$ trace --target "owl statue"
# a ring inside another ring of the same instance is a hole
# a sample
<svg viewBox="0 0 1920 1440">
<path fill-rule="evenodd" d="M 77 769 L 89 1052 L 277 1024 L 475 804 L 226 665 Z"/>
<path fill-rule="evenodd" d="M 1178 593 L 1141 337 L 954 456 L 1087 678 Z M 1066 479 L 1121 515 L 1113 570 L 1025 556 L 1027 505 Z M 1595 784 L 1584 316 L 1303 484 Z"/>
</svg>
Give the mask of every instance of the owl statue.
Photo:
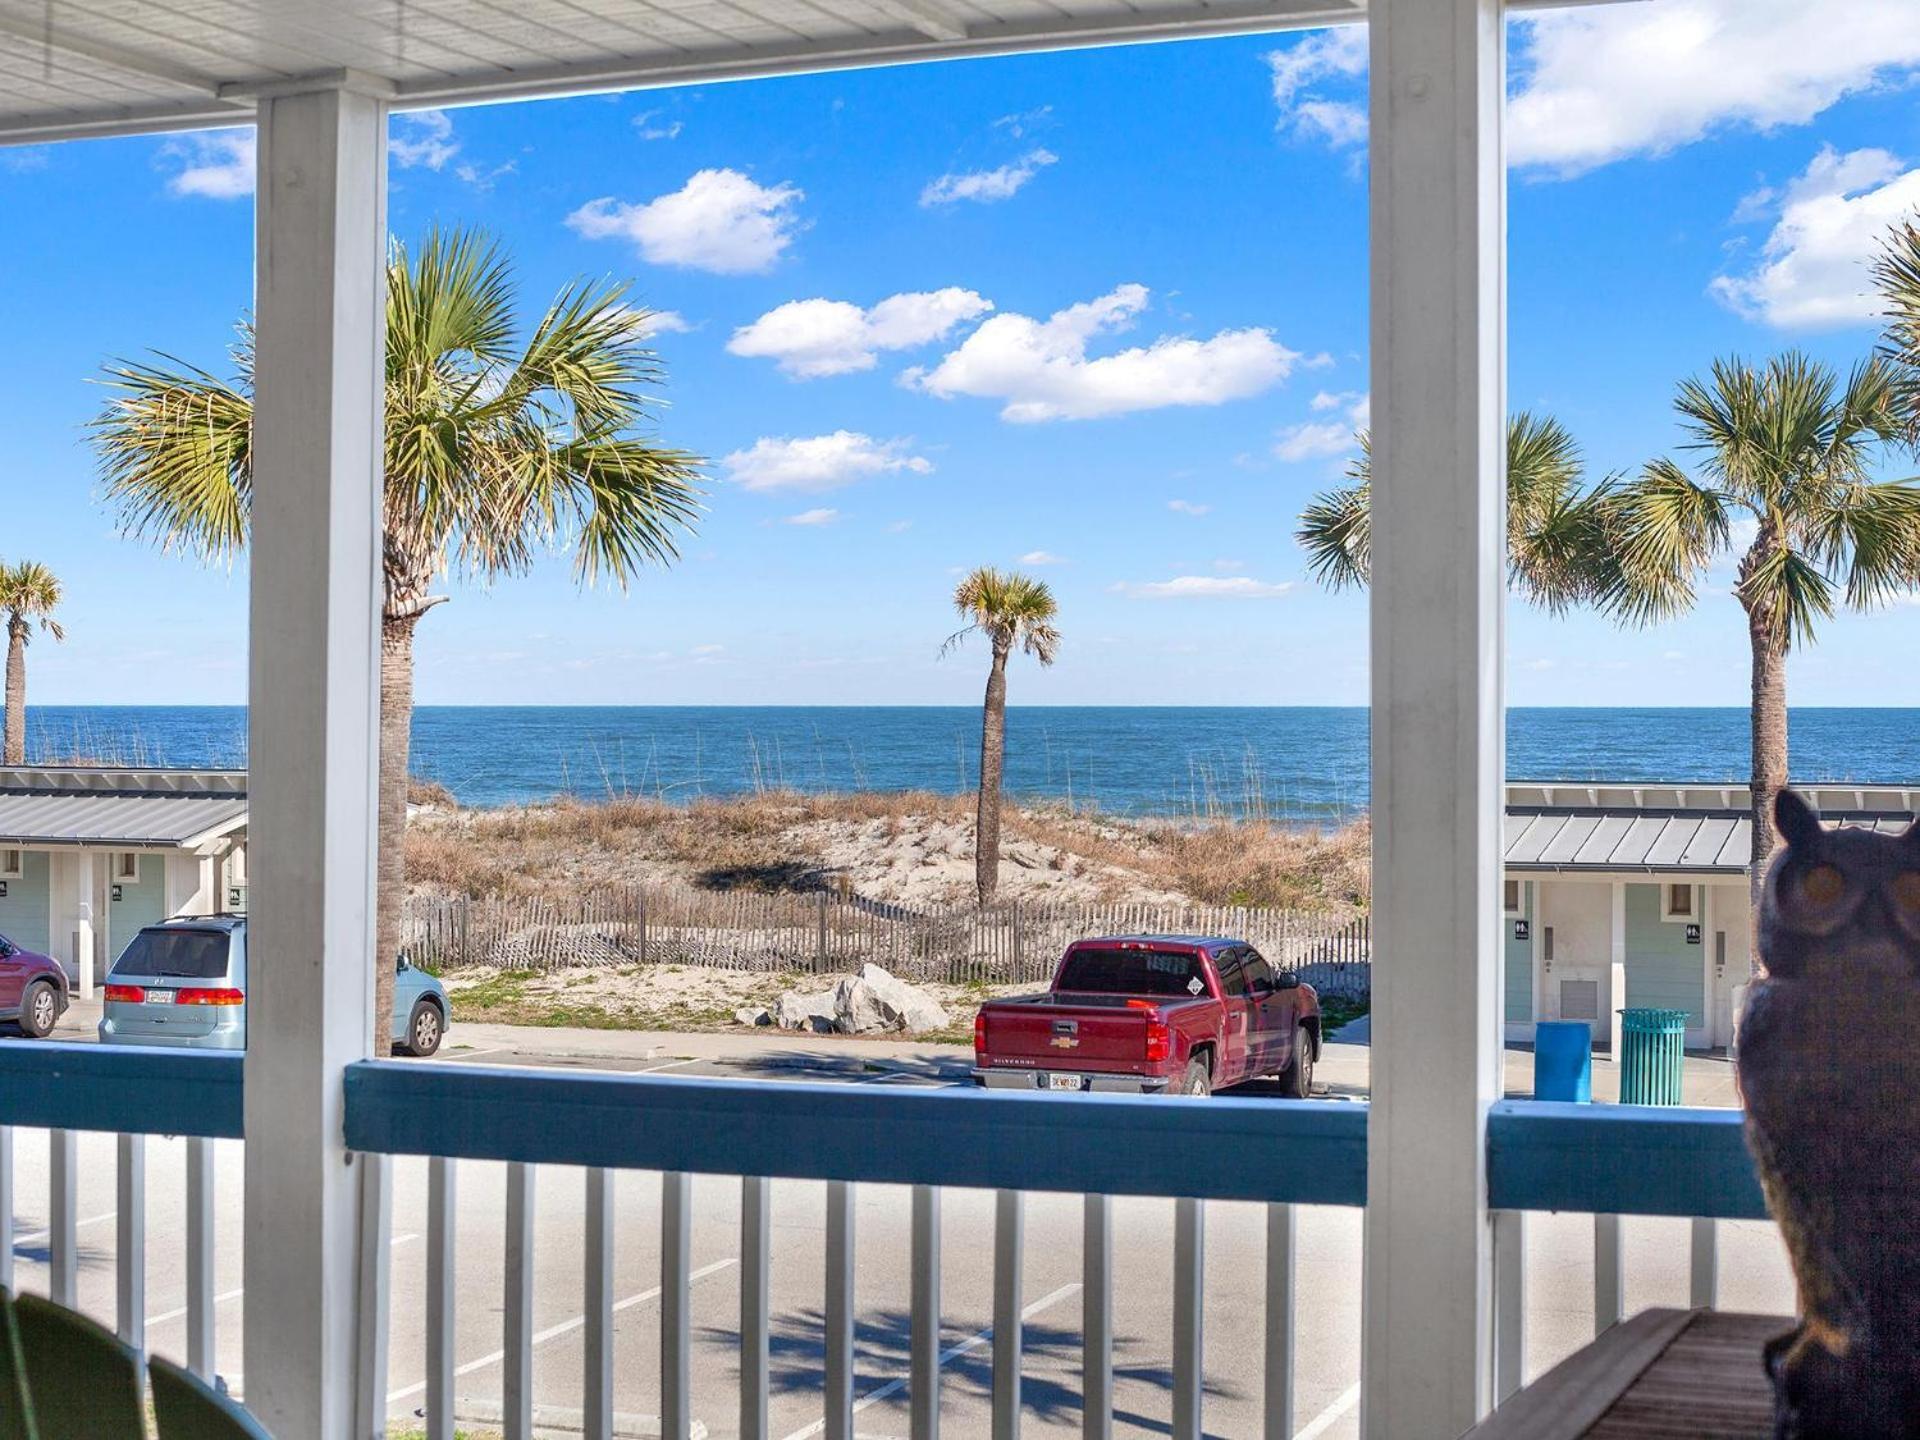
<svg viewBox="0 0 1920 1440">
<path fill-rule="evenodd" d="M 1792 792 L 1781 792 L 1774 813 L 1785 846 L 1767 871 L 1756 939 L 1767 974 L 1752 986 L 1739 1038 L 1738 1076 L 1746 1108 L 1746 1130 L 1771 1211 L 1784 1233 L 1797 1283 L 1801 1324 L 1768 1346 L 1765 1359 L 1776 1397 L 1776 1440 L 1920 1440 L 1920 822 L 1898 837 L 1858 828 L 1824 829 L 1814 809 Z"/>
</svg>

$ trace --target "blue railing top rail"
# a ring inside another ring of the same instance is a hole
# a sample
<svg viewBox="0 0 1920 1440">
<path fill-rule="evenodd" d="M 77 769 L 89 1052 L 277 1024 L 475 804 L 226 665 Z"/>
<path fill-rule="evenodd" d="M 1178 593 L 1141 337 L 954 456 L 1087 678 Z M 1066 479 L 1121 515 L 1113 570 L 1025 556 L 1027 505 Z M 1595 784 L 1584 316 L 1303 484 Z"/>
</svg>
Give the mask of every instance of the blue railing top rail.
<svg viewBox="0 0 1920 1440">
<path fill-rule="evenodd" d="M 1141 1096 L 1083 1095 L 1070 1102 L 1036 1093 L 551 1073 L 369 1061 L 348 1068 L 347 1139 L 353 1149 L 620 1168 L 1033 1190 L 1364 1206 L 1366 1189 L 1366 1109 L 1365 1105 L 1222 1098 L 1191 1104 Z"/>
<path fill-rule="evenodd" d="M 1501 1209 L 1764 1219 L 1768 1211 L 1745 1139 L 1742 1111 L 1721 1109 L 1542 1102 L 1502 1101 L 1494 1106 L 1488 1119 L 1488 1181 L 1490 1206 Z"/>
<path fill-rule="evenodd" d="M 39 1128 L 238 1139 L 243 1135 L 243 1055 L 236 1053 L 103 1046 L 91 1043 L 35 1042 L 0 1045 L 0 1124 Z"/>
<path fill-rule="evenodd" d="M 1003 1092 L 708 1080 L 369 1061 L 350 1066 L 346 1078 L 346 1141 L 356 1149 L 391 1153 L 706 1173 L 1362 1206 L 1366 1197 L 1367 1105 L 1216 1097 L 1204 1104 L 1115 1095 L 1061 1097 Z M 1504 1101 L 1488 1119 L 1488 1199 L 1492 1208 L 1754 1219 L 1767 1213 L 1736 1110 Z M 43 1043 L 0 1045 L 0 1125 L 238 1139 L 243 1133 L 243 1057 L 236 1054 Z"/>
</svg>

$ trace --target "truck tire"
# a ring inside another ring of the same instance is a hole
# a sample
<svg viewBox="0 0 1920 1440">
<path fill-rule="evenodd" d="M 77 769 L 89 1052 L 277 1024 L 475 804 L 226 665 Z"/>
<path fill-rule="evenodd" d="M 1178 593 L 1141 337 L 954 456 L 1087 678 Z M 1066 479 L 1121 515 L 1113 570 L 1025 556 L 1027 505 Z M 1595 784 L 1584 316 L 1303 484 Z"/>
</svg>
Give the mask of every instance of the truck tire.
<svg viewBox="0 0 1920 1440">
<path fill-rule="evenodd" d="M 1179 1085 L 1173 1093 L 1185 1096 L 1207 1098 L 1212 1092 L 1211 1073 L 1204 1059 L 1196 1058 L 1191 1060 Z"/>
<path fill-rule="evenodd" d="M 1294 1032 L 1291 1064 L 1281 1073 L 1280 1084 L 1285 1098 L 1306 1099 L 1311 1097 L 1313 1069 L 1313 1039 L 1310 1031 L 1304 1026 L 1297 1026 Z"/>
</svg>

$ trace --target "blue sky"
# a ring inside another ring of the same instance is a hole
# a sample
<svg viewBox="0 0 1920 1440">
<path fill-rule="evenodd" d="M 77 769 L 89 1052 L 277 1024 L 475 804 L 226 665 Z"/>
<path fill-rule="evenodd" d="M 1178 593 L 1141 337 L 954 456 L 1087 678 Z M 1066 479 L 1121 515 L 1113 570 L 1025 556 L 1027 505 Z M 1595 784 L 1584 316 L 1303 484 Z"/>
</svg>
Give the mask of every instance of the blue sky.
<svg viewBox="0 0 1920 1440">
<path fill-rule="evenodd" d="M 1300 505 L 1339 476 L 1367 388 L 1364 41 L 1356 31 L 1140 46 L 397 116 L 390 219 L 402 238 L 436 223 L 487 226 L 511 252 L 529 311 L 575 275 L 631 277 L 637 302 L 669 314 L 653 341 L 670 371 L 661 437 L 713 458 L 709 508 L 679 567 L 644 575 L 628 594 L 576 591 L 564 558 L 486 590 L 459 583 L 419 631 L 419 697 L 427 703 L 973 703 L 979 657 L 936 660 L 956 572 L 980 563 L 1023 564 L 1056 587 L 1066 642 L 1056 668 L 1014 676 L 1015 703 L 1364 703 L 1366 604 L 1314 588 L 1290 535 Z M 1517 21 L 1512 32 L 1511 398 L 1566 422 L 1596 473 L 1633 468 L 1674 446 L 1673 383 L 1719 357 L 1800 346 L 1844 366 L 1876 336 L 1862 265 L 1888 220 L 1920 207 L 1920 10 L 1904 0 L 1658 0 Z M 33 645 L 31 697 L 45 704 L 243 701 L 245 580 L 117 538 L 81 438 L 104 360 L 154 348 L 218 369 L 251 284 L 250 131 L 0 151 L 0 421 L 9 437 L 0 555 L 44 559 L 68 582 L 67 643 Z M 1515 704 L 1744 704 L 1744 628 L 1721 575 L 1690 619 L 1639 633 L 1512 609 L 1511 698 Z M 1797 704 L 1920 704 L 1920 604 L 1836 621 L 1791 670 Z"/>
</svg>

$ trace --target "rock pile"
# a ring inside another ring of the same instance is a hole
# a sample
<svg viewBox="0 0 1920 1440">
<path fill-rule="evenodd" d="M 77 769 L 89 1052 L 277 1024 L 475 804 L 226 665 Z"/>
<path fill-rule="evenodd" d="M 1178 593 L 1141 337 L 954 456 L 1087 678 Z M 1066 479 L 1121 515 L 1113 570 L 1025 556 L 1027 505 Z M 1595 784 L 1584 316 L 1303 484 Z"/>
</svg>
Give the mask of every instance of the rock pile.
<svg viewBox="0 0 1920 1440">
<path fill-rule="evenodd" d="M 794 990 L 781 995 L 771 1010 L 741 1009 L 735 1016 L 742 1024 L 773 1025 L 783 1029 L 842 1034 L 921 1033 L 946 1029 L 951 1023 L 948 1013 L 924 991 L 896 977 L 882 967 L 869 963 L 855 976 L 843 977 L 830 988 L 809 992 Z"/>
</svg>

